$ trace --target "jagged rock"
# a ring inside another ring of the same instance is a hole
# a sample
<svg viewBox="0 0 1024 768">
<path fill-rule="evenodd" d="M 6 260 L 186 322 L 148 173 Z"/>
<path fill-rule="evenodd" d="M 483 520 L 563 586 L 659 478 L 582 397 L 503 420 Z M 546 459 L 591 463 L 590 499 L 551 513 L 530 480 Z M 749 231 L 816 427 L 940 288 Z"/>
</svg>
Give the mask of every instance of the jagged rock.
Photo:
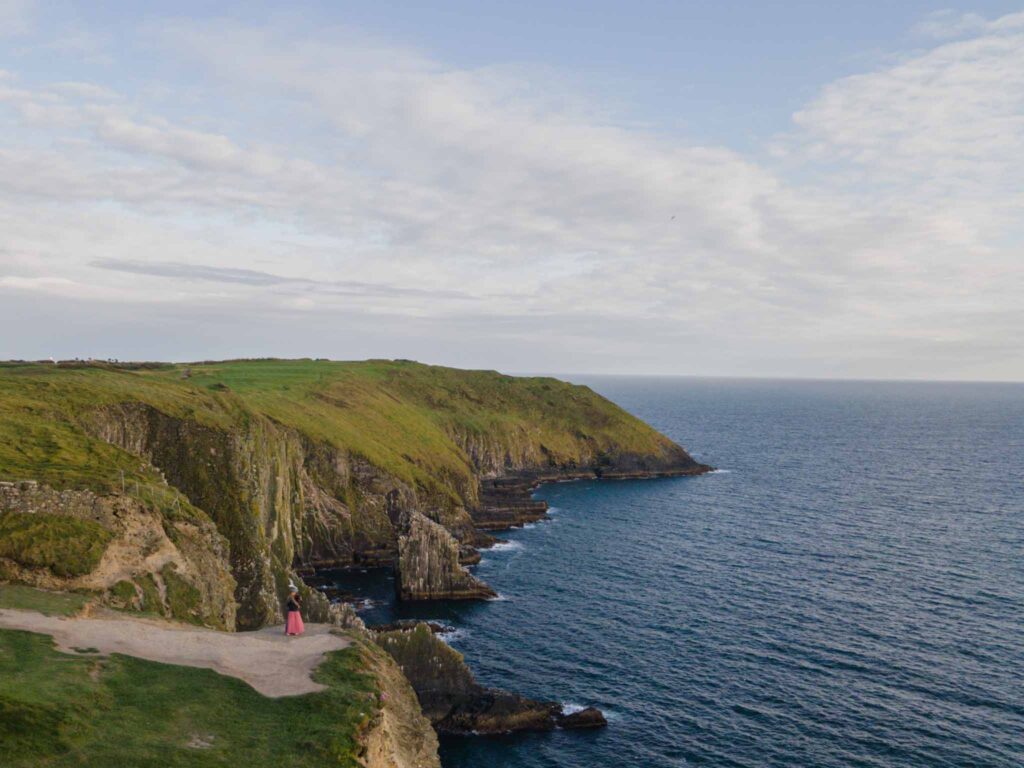
<svg viewBox="0 0 1024 768">
<path fill-rule="evenodd" d="M 413 631 L 418 626 L 423 625 L 428 627 L 435 634 L 442 634 L 454 631 L 454 627 L 444 625 L 434 622 L 421 622 L 414 620 L 402 620 L 398 621 L 366 627 L 371 631 L 378 632 Z"/>
<path fill-rule="evenodd" d="M 407 532 L 399 538 L 396 586 L 401 600 L 450 599 L 476 599 L 497 597 L 494 590 L 470 574 L 459 562 L 460 548 L 457 540 L 445 528 L 418 512 L 412 512 Z"/>
<path fill-rule="evenodd" d="M 351 563 L 357 550 L 389 552 L 388 561 L 393 560 L 396 532 L 389 518 L 389 505 L 399 507 L 414 503 L 415 493 L 368 463 L 312 440 L 263 416 L 253 415 L 229 431 L 167 414 L 146 404 L 129 402 L 94 409 L 83 424 L 95 436 L 143 458 L 162 471 L 169 484 L 182 491 L 195 506 L 205 511 L 230 542 L 230 568 L 236 580 L 237 626 L 247 630 L 283 621 L 282 607 L 289 581 L 303 584 L 294 567 L 315 563 Z M 323 595 L 303 591 L 304 607 L 315 620 L 326 620 L 329 602 Z M 364 493 L 359 515 L 354 516 L 340 500 L 350 483 L 357 483 Z"/>
<path fill-rule="evenodd" d="M 556 719 L 557 727 L 564 729 L 584 729 L 604 727 L 607 726 L 607 720 L 601 711 L 593 707 L 588 707 L 579 711 L 569 714 L 561 714 Z"/>
<path fill-rule="evenodd" d="M 328 609 L 327 622 L 341 629 L 348 630 L 365 630 L 366 627 L 363 621 L 358 615 L 354 607 L 347 603 L 331 603 Z"/>
<path fill-rule="evenodd" d="M 562 706 L 555 702 L 533 700 L 516 694 L 479 685 L 461 655 L 434 635 L 425 623 L 410 629 L 376 633 L 376 642 L 396 660 L 416 692 L 424 713 L 441 733 L 500 733 L 524 730 L 550 730 L 556 727 L 591 727 L 587 723 L 597 724 L 593 714 L 562 715 Z"/>
<path fill-rule="evenodd" d="M 376 678 L 379 691 L 377 701 L 379 708 L 360 735 L 362 750 L 359 764 L 369 768 L 440 768 L 437 736 L 429 721 L 422 712 L 415 693 L 393 658 L 372 643 L 359 641 L 360 649 L 368 670 Z"/>
</svg>

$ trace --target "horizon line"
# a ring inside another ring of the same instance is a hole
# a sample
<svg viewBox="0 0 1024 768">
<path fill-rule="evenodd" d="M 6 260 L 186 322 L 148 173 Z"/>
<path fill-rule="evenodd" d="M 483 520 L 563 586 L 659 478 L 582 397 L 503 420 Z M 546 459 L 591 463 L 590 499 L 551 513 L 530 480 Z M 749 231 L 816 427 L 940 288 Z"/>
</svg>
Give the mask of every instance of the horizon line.
<svg viewBox="0 0 1024 768">
<path fill-rule="evenodd" d="M 430 363 L 404 358 L 373 357 L 358 359 L 340 359 L 306 356 L 294 357 L 258 356 L 216 359 L 188 360 L 124 360 L 117 358 L 54 358 L 20 359 L 11 358 L 0 360 L 0 365 L 29 364 L 91 363 L 117 365 L 198 365 L 216 363 L 258 361 L 307 361 L 336 363 L 377 361 L 406 362 L 464 370 L 491 370 L 521 377 L 533 377 L 538 376 L 555 377 L 582 376 L 586 377 L 651 378 L 719 379 L 761 381 L 851 382 L 872 383 L 937 383 L 960 384 L 1024 384 L 1024 380 L 1014 379 L 915 378 L 911 377 L 892 378 L 824 376 L 763 375 L 632 372 L 615 373 L 603 372 L 501 371 L 497 368 L 481 367 L 463 367 L 438 363 Z"/>
</svg>

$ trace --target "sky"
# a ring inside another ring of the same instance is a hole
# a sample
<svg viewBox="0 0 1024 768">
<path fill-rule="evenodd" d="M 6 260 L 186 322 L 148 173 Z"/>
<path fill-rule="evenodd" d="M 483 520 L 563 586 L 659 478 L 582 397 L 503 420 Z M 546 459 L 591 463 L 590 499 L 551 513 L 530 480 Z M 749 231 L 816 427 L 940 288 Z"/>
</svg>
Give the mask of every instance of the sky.
<svg viewBox="0 0 1024 768">
<path fill-rule="evenodd" d="M 0 359 L 105 358 L 177 361 L 245 357 L 406 358 L 462 367 L 577 373 L 1024 381 L 1024 2 L 734 2 L 404 2 L 208 3 L 88 3 L 0 0 Z"/>
</svg>

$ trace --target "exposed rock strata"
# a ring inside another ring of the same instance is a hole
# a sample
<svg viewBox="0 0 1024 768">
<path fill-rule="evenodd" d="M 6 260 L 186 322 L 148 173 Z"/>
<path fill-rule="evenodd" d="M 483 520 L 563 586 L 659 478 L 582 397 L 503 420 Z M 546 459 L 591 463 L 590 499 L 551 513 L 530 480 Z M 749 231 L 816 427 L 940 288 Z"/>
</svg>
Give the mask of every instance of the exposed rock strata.
<svg viewBox="0 0 1024 768">
<path fill-rule="evenodd" d="M 231 543 L 231 567 L 237 581 L 238 628 L 254 628 L 282 621 L 281 607 L 289 581 L 300 582 L 295 565 L 359 561 L 356 552 L 392 561 L 395 551 L 397 509 L 416 503 L 413 491 L 365 462 L 304 438 L 298 433 L 262 417 L 250 417 L 241 429 L 223 430 L 168 415 L 141 403 L 129 403 L 94 411 L 88 425 L 92 431 L 105 440 L 142 457 L 161 470 L 169 483 L 183 492 L 194 505 L 206 511 Z M 306 612 L 314 620 L 325 620 L 329 602 L 317 592 L 304 590 Z M 342 499 L 351 495 L 353 486 L 359 490 L 359 514 L 354 516 Z"/>
<path fill-rule="evenodd" d="M 413 628 L 376 633 L 376 642 L 396 660 L 415 690 L 424 713 L 439 732 L 457 734 L 475 733 L 488 734 L 527 730 L 549 730 L 559 727 L 592 727 L 598 725 L 597 710 L 578 717 L 564 714 L 561 705 L 555 702 L 537 701 L 508 692 L 479 685 L 460 654 L 435 636 L 424 623 Z"/>
<path fill-rule="evenodd" d="M 379 688 L 378 710 L 362 735 L 363 753 L 360 760 L 366 768 L 440 768 L 437 736 L 428 719 L 424 716 L 415 693 L 410 684 L 392 658 L 371 643 L 366 643 L 364 657 L 368 671 L 376 677 Z"/>
<path fill-rule="evenodd" d="M 443 527 L 418 512 L 412 512 L 406 533 L 400 537 L 396 584 L 400 598 L 404 600 L 453 599 L 483 599 L 496 597 L 495 591 L 470 574 L 460 563 L 460 549 L 457 540 Z"/>
<path fill-rule="evenodd" d="M 477 506 L 470 511 L 477 528 L 492 531 L 518 527 L 547 517 L 548 505 L 546 501 L 533 499 L 532 493 L 541 483 L 580 480 L 596 480 L 649 479 L 698 475 L 710 471 L 712 467 L 695 461 L 678 445 L 664 455 L 653 457 L 644 457 L 628 454 L 614 458 L 604 455 L 590 467 L 574 465 L 560 467 L 534 468 L 516 468 L 494 476 L 481 478 Z"/>
<path fill-rule="evenodd" d="M 546 503 L 530 499 L 530 490 L 542 481 L 587 478 L 651 477 L 706 472 L 679 446 L 623 415 L 625 445 L 643 438 L 644 453 L 629 452 L 601 432 L 601 399 L 588 390 L 553 382 L 540 384 L 540 391 L 573 403 L 593 403 L 595 436 L 587 433 L 588 426 L 557 426 L 557 417 L 549 413 L 515 427 L 497 421 L 475 429 L 452 425 L 437 449 L 455 457 L 453 467 L 428 478 L 382 468 L 359 455 L 262 414 L 232 390 L 219 387 L 213 404 L 198 393 L 181 395 L 195 400 L 196 410 L 186 407 L 162 410 L 139 399 L 100 406 L 76 418 L 88 433 L 143 459 L 212 520 L 230 544 L 230 569 L 236 581 L 237 627 L 254 628 L 282 620 L 281 606 L 288 583 L 317 567 L 392 564 L 408 576 L 402 596 L 408 599 L 484 597 L 493 593 L 458 567 L 478 562 L 477 548 L 494 542 L 482 529 L 499 529 L 531 522 L 546 514 Z M 447 540 L 434 531 L 423 548 L 423 522 L 412 532 L 409 525 L 425 516 L 451 534 L 458 546 L 458 564 L 452 565 Z M 307 592 L 306 611 L 315 620 L 325 619 L 329 601 L 314 592 Z M 501 408 L 501 387 L 517 387 L 511 378 L 488 378 L 497 399 L 487 407 Z M 456 392 L 469 410 L 483 402 L 469 389 Z M 332 407 L 347 408 L 347 403 L 322 392 L 314 395 Z M 407 542 L 403 556 L 399 541 L 405 536 Z"/>
</svg>

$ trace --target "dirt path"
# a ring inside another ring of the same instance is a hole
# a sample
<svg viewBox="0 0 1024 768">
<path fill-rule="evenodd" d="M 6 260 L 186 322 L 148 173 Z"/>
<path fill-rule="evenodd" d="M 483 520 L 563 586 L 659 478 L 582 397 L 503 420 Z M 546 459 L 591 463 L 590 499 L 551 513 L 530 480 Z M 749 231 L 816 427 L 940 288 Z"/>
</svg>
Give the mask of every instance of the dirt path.
<svg viewBox="0 0 1024 768">
<path fill-rule="evenodd" d="M 119 653 L 159 662 L 212 669 L 222 674 L 242 679 L 264 696 L 277 697 L 310 693 L 325 688 L 312 680 L 311 673 L 321 662 L 325 653 L 347 647 L 351 641 L 330 633 L 330 625 L 306 624 L 306 634 L 299 637 L 286 637 L 281 626 L 251 632 L 229 633 L 190 627 L 152 619 L 128 618 L 105 614 L 88 618 L 72 618 L 48 616 L 32 611 L 0 609 L 0 628 L 22 630 L 51 635 L 61 651 L 73 653 L 75 648 L 93 648 L 104 654 Z"/>
</svg>

